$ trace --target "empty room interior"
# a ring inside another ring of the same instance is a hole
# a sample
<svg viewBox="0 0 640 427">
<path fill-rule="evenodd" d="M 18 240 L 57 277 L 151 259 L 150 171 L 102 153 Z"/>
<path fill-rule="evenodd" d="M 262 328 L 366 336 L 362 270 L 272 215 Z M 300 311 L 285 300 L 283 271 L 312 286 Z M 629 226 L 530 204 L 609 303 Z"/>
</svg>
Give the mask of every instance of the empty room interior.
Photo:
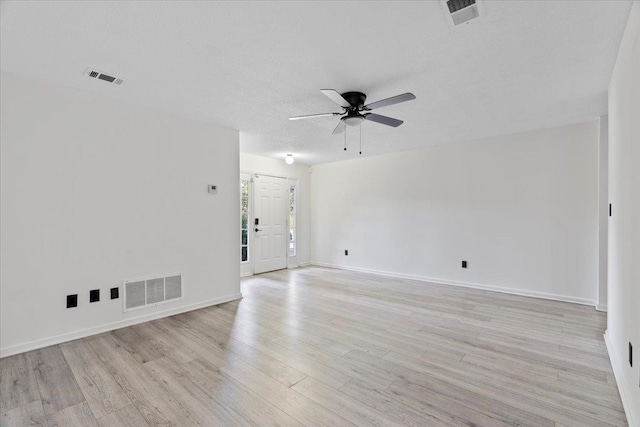
<svg viewBox="0 0 640 427">
<path fill-rule="evenodd" d="M 507 1 L 487 0 L 376 1 L 0 1 L 0 426 L 417 426 L 640 427 L 640 0 Z"/>
</svg>

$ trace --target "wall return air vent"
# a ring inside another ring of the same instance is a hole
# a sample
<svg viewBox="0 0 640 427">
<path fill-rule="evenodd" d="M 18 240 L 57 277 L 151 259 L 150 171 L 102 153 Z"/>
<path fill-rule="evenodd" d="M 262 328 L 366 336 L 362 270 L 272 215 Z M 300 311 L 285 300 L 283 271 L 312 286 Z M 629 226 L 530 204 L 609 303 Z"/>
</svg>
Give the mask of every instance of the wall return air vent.
<svg viewBox="0 0 640 427">
<path fill-rule="evenodd" d="M 449 23 L 452 26 L 456 26 L 467 22 L 480 16 L 481 8 L 480 0 L 443 0 L 442 3 L 448 17 Z"/>
<path fill-rule="evenodd" d="M 118 85 L 122 85 L 124 82 L 124 80 L 110 75 L 105 74 L 90 68 L 88 68 L 85 72 L 87 76 L 93 78 L 101 80 L 106 82 L 111 83 Z"/>
<path fill-rule="evenodd" d="M 183 294 L 183 286 L 181 273 L 170 276 L 136 280 L 129 280 L 124 282 L 124 310 L 125 312 L 181 299 Z"/>
</svg>

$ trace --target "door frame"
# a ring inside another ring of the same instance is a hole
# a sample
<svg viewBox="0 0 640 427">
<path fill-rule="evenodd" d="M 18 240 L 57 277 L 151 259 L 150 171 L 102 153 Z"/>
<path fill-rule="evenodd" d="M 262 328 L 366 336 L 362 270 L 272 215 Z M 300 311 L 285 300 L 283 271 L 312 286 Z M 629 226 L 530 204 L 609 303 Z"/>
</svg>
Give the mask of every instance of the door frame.
<svg viewBox="0 0 640 427">
<path fill-rule="evenodd" d="M 288 186 L 295 181 L 299 200 L 300 188 L 300 178 L 293 176 L 284 176 L 271 173 L 264 173 L 247 170 L 240 170 L 239 182 L 242 178 L 242 175 L 250 175 L 249 186 L 249 214 L 248 218 L 249 222 L 248 234 L 247 238 L 249 243 L 248 247 L 249 261 L 244 264 L 250 266 L 243 271 L 241 262 L 240 277 L 245 277 L 254 275 L 255 235 L 253 223 L 255 218 L 254 201 L 255 190 L 254 187 L 254 180 L 255 176 L 265 176 L 286 179 Z M 289 251 L 289 241 L 285 239 L 286 267 L 288 270 L 291 266 Z M 286 219 L 287 235 L 290 225 L 288 211 L 287 209 Z M 296 236 L 296 245 L 298 245 L 298 236 Z"/>
</svg>

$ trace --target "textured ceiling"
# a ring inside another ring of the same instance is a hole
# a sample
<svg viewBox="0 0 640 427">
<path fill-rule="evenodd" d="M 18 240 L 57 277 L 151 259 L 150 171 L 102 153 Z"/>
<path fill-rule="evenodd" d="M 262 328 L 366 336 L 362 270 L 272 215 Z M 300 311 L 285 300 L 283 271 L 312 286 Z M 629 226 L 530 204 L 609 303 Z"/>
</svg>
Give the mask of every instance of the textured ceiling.
<svg viewBox="0 0 640 427">
<path fill-rule="evenodd" d="M 365 92 L 371 102 L 411 90 L 418 99 L 375 111 L 405 121 L 398 129 L 367 122 L 362 125 L 363 155 L 378 154 L 588 120 L 606 113 L 606 90 L 631 4 L 627 1 L 485 1 L 481 18 L 451 29 L 440 1 L 406 2 L 227 2 L 75 1 L 9 2 L 1 2 L 0 66 L 5 70 L 127 100 L 241 130 L 241 151 L 275 157 L 294 152 L 299 162 L 314 164 L 357 157 L 358 128 L 348 128 L 348 152 L 343 152 L 344 137 L 330 135 L 338 120 L 332 117 L 303 121 L 289 121 L 288 116 L 339 111 L 319 90 L 323 88 Z M 121 88 L 82 75 L 87 66 L 126 80 Z"/>
</svg>

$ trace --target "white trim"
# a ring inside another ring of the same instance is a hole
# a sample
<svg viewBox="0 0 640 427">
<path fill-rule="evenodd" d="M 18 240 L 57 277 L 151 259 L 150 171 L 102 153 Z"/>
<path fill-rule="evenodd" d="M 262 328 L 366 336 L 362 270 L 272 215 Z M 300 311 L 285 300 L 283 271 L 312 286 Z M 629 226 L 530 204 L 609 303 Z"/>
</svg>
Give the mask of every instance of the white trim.
<svg viewBox="0 0 640 427">
<path fill-rule="evenodd" d="M 605 312 L 607 312 L 607 305 L 605 304 L 601 304 L 597 303 L 595 307 L 596 311 Z"/>
<path fill-rule="evenodd" d="M 242 294 L 238 293 L 188 305 L 177 307 L 162 311 L 155 312 L 114 322 L 91 328 L 83 329 L 25 343 L 2 348 L 0 350 L 0 358 L 9 356 L 58 344 L 101 333 L 157 319 L 195 310 L 236 300 L 242 298 Z"/>
<path fill-rule="evenodd" d="M 595 301 L 590 299 L 556 294 L 509 288 L 498 287 L 484 284 L 456 281 L 397 273 L 344 266 L 313 261 L 310 263 L 316 266 L 367 273 L 390 277 L 414 280 L 434 283 L 455 286 L 492 291 L 522 296 L 574 303 L 584 305 L 595 306 Z"/>
<path fill-rule="evenodd" d="M 244 170 L 244 169 L 240 171 L 240 174 L 247 174 L 251 175 L 252 179 L 255 175 L 262 176 L 268 176 L 272 177 L 290 179 L 294 179 L 298 180 L 301 178 L 297 176 L 287 176 L 275 175 L 268 173 L 262 173 L 254 171 L 248 170 Z"/>
<path fill-rule="evenodd" d="M 253 275 L 253 273 L 251 272 L 244 272 L 246 273 L 241 273 L 240 275 L 241 279 L 243 277 L 248 277 Z"/>
<path fill-rule="evenodd" d="M 629 427 L 640 427 L 640 414 L 636 413 L 636 409 L 632 403 L 630 394 L 627 388 L 624 379 L 622 368 L 619 363 L 620 359 L 618 357 L 607 330 L 604 335 L 604 338 L 608 352 L 609 357 L 616 381 L 627 419 Z"/>
</svg>

